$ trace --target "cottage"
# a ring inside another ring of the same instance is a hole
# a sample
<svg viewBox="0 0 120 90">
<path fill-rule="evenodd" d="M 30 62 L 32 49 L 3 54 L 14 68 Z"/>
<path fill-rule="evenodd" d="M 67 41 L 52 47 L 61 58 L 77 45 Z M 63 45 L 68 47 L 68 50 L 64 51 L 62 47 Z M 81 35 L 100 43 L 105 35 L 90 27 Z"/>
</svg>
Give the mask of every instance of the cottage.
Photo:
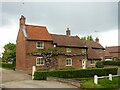
<svg viewBox="0 0 120 90">
<path fill-rule="evenodd" d="M 96 59 L 97 60 L 101 60 L 103 58 L 100 54 L 102 53 L 103 49 L 103 48 L 99 43 L 98 37 L 96 41 L 98 42 L 90 41 L 83 41 L 77 36 L 71 36 L 71 30 L 68 28 L 67 27 L 66 34 L 67 35 L 50 34 L 45 26 L 41 26 L 31 25 L 26 24 L 26 18 L 23 16 L 21 16 L 20 21 L 20 26 L 16 42 L 16 68 L 28 71 L 31 71 L 32 67 L 32 66 L 36 66 L 37 69 L 45 69 L 49 67 L 49 69 L 53 69 L 72 68 L 81 68 L 86 69 L 84 68 L 90 67 L 95 67 L 95 64 L 92 66 L 91 65 L 93 61 L 94 63 Z"/>
<path fill-rule="evenodd" d="M 120 60 L 120 46 L 109 46 L 111 47 L 106 47 L 104 54 L 105 58 L 105 60 Z"/>
<path fill-rule="evenodd" d="M 84 41 L 85 40 L 81 41 L 84 42 L 86 46 L 87 48 L 88 46 L 87 53 L 87 68 L 91 67 L 95 67 L 97 61 L 104 60 L 104 50 L 105 50 L 103 46 L 99 43 L 99 41 L 98 37 L 94 40 L 96 41 L 88 41 L 90 40 Z"/>
</svg>

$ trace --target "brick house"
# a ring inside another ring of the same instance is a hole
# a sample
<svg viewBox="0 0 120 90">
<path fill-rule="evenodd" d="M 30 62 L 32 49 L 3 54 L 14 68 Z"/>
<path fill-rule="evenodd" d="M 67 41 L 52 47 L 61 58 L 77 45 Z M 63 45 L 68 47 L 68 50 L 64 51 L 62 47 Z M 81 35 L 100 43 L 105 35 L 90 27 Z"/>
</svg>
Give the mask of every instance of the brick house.
<svg viewBox="0 0 120 90">
<path fill-rule="evenodd" d="M 16 42 L 16 68 L 30 71 L 32 68 L 32 66 L 36 66 L 37 69 L 45 69 L 47 64 L 45 60 L 41 58 L 43 58 L 41 52 L 44 50 L 53 49 L 57 51 L 57 56 L 55 56 L 55 60 L 56 60 L 53 66 L 51 66 L 51 69 L 71 68 L 80 68 L 95 67 L 95 61 L 97 60 L 101 60 L 100 53 L 97 52 L 104 50 L 103 49 L 103 47 L 98 43 L 100 42 L 88 41 L 83 41 L 77 36 L 71 36 L 71 34 L 69 28 L 67 28 L 66 33 L 66 35 L 50 34 L 45 26 L 28 25 L 24 22 L 26 22 L 26 18 L 23 16 L 21 16 L 20 21 L 20 26 Z M 92 64 L 91 66 L 90 62 L 91 60 Z M 97 40 L 99 41 L 98 37 L 97 39 Z M 53 52 L 49 53 L 50 54 Z M 47 53 L 46 51 L 45 53 Z M 93 64 L 94 62 L 94 66 Z"/>
<path fill-rule="evenodd" d="M 103 46 L 99 43 L 99 41 L 98 37 L 94 40 L 96 41 L 81 41 L 84 42 L 87 47 L 88 47 L 87 52 L 88 52 L 87 61 L 87 66 L 86 64 L 87 68 L 91 67 L 95 67 L 97 61 L 102 60 L 104 60 L 104 50 L 105 50 Z"/>
<path fill-rule="evenodd" d="M 120 60 L 120 46 L 109 46 L 111 47 L 106 47 L 104 52 L 105 60 Z"/>
</svg>

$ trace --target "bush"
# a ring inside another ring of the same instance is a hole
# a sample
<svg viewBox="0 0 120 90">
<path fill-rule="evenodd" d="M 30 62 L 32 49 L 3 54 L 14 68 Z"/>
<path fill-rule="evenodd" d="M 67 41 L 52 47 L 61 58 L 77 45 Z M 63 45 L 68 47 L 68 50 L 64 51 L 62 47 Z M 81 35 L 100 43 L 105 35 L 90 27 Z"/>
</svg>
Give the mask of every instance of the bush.
<svg viewBox="0 0 120 90">
<path fill-rule="evenodd" d="M 11 69 L 15 68 L 15 65 L 13 64 L 5 63 L 1 63 L 2 68 L 6 68 Z"/>
<path fill-rule="evenodd" d="M 50 76 L 62 78 L 82 78 L 93 77 L 95 75 L 101 76 L 105 76 L 109 74 L 109 73 L 113 74 L 117 74 L 117 68 L 112 68 L 106 69 L 102 68 L 98 68 L 96 69 L 87 69 L 73 70 L 61 70 L 49 71 L 48 75 L 49 73 L 49 77 Z"/>
<path fill-rule="evenodd" d="M 111 65 L 116 66 L 120 66 L 120 61 L 102 61 L 103 63 L 103 65 Z"/>
<path fill-rule="evenodd" d="M 99 68 L 103 68 L 104 66 L 103 62 L 99 61 L 96 63 L 96 67 Z"/>
<path fill-rule="evenodd" d="M 94 68 L 92 69 L 81 69 L 77 70 L 79 69 L 75 70 L 77 69 L 73 70 L 60 70 L 46 71 L 36 71 L 35 74 L 35 78 L 33 79 L 38 80 L 46 80 L 47 76 L 53 77 L 64 78 L 83 78 L 94 77 L 94 75 L 103 76 L 109 75 L 110 74 L 114 74 L 112 75 L 117 74 L 117 68 L 95 68 L 97 69 Z"/>
<path fill-rule="evenodd" d="M 47 71 L 35 71 L 34 76 L 34 80 L 46 80 L 47 78 Z"/>
</svg>

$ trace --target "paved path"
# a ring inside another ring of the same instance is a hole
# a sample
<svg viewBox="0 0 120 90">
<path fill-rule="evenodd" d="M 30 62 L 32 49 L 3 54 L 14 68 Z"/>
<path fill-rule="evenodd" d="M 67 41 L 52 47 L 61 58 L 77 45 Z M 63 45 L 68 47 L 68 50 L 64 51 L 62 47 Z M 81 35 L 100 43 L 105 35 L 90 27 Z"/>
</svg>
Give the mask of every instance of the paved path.
<svg viewBox="0 0 120 90">
<path fill-rule="evenodd" d="M 3 87 L 8 88 L 76 88 L 76 87 L 69 85 L 65 83 L 62 83 L 54 81 L 49 81 L 41 80 L 43 81 L 37 80 L 31 80 L 31 76 L 30 76 L 26 74 L 11 70 L 2 69 L 2 87 L 5 88 Z M 0 75 L 1 77 L 1 73 Z"/>
</svg>

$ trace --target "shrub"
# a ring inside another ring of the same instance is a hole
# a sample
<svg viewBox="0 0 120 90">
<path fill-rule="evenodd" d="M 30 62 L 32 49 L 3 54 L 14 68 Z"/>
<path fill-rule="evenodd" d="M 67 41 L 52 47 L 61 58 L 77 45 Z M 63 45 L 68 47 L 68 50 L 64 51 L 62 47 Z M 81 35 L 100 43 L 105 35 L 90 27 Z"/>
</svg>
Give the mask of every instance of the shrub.
<svg viewBox="0 0 120 90">
<path fill-rule="evenodd" d="M 116 66 L 120 66 L 120 61 L 102 61 L 104 65 L 111 65 Z"/>
<path fill-rule="evenodd" d="M 46 80 L 47 78 L 47 71 L 35 71 L 34 76 L 34 80 Z"/>
<path fill-rule="evenodd" d="M 103 62 L 102 61 L 98 61 L 96 64 L 96 67 L 99 68 L 103 68 L 104 66 Z"/>
<path fill-rule="evenodd" d="M 15 66 L 16 65 L 7 63 L 3 63 L 1 64 L 2 68 L 6 68 L 11 69 L 15 68 Z"/>
<path fill-rule="evenodd" d="M 38 80 L 46 80 L 47 76 L 53 77 L 64 78 L 85 78 L 94 77 L 94 75 L 103 76 L 109 75 L 110 74 L 114 74 L 112 75 L 117 74 L 117 68 L 94 68 L 92 69 L 77 69 L 73 70 L 75 69 L 71 70 L 73 69 L 69 70 L 60 70 L 46 71 L 36 71 L 35 74 L 35 78 L 33 79 Z"/>
<path fill-rule="evenodd" d="M 111 68 L 107 69 L 106 67 L 106 69 L 102 68 L 96 68 L 98 69 L 92 68 L 94 69 L 86 69 L 72 70 L 59 70 L 49 71 L 48 74 L 49 76 L 63 78 L 80 78 L 93 77 L 95 75 L 102 76 L 110 74 L 109 73 L 113 74 L 117 74 L 117 68 Z"/>
</svg>

